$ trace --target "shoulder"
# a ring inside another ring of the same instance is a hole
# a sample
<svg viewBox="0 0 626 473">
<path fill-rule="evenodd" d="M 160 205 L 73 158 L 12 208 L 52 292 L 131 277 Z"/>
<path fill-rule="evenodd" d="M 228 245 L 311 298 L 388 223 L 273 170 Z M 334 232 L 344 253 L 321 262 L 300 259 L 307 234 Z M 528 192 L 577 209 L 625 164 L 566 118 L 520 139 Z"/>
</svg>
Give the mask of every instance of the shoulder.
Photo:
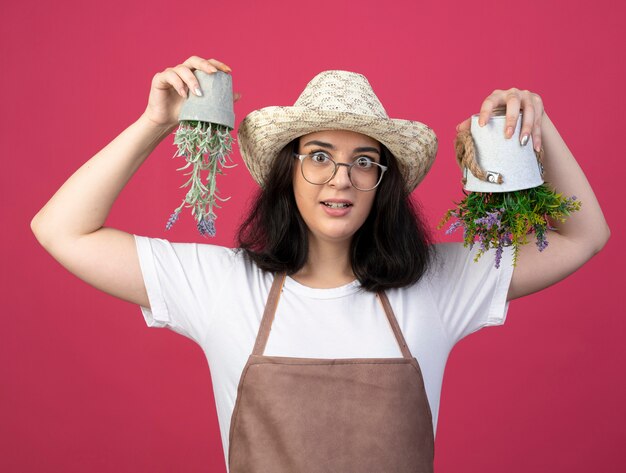
<svg viewBox="0 0 626 473">
<path fill-rule="evenodd" d="M 462 242 L 448 242 L 432 244 L 433 254 L 432 263 L 427 272 L 425 279 L 432 283 L 438 284 L 457 285 L 464 281 L 485 281 L 489 279 L 499 279 L 504 276 L 509 276 L 512 271 L 512 258 L 513 250 L 511 246 L 502 248 L 501 252 L 494 248 L 490 248 L 479 255 L 481 251 L 479 244 L 467 248 Z"/>
<path fill-rule="evenodd" d="M 457 242 L 442 242 L 431 245 L 432 255 L 431 265 L 430 265 L 426 274 L 427 277 L 432 278 L 442 274 L 467 261 L 471 254 L 471 250 L 463 246 L 463 243 Z"/>
<path fill-rule="evenodd" d="M 470 250 L 464 246 L 462 242 L 439 242 L 431 245 L 431 247 L 436 258 L 440 260 L 448 258 L 452 258 L 457 257 L 460 255 L 464 255 L 470 252 Z"/>
<path fill-rule="evenodd" d="M 192 266 L 199 269 L 208 266 L 224 269 L 228 267 L 238 267 L 245 268 L 250 271 L 254 271 L 256 265 L 247 258 L 243 250 L 213 244 L 189 242 L 176 242 L 161 238 L 156 238 L 134 235 L 140 259 L 150 258 L 169 265 L 177 265 Z"/>
<path fill-rule="evenodd" d="M 169 252 L 173 251 L 177 253 L 186 254 L 195 254 L 218 257 L 236 257 L 237 249 L 230 248 L 218 245 L 190 242 L 175 242 L 167 239 L 142 236 L 138 235 L 134 235 L 137 246 L 141 249 L 150 249 L 153 251 Z"/>
</svg>

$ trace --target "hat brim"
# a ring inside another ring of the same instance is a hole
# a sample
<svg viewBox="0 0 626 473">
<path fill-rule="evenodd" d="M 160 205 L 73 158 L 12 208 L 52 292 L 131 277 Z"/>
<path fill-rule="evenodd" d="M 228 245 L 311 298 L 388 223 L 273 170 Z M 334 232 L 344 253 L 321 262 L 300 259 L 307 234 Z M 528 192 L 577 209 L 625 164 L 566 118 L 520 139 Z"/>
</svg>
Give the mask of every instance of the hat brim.
<svg viewBox="0 0 626 473">
<path fill-rule="evenodd" d="M 257 183 L 263 187 L 273 161 L 281 150 L 294 139 L 313 132 L 327 130 L 347 130 L 357 132 L 372 137 L 387 147 L 397 160 L 405 183 L 406 192 L 411 192 L 422 180 L 433 164 L 439 143 L 433 130 L 425 124 L 415 121 L 367 116 L 338 111 L 318 110 L 302 107 L 290 107 L 272 106 L 251 112 L 240 124 L 238 132 L 238 143 L 242 157 L 250 173 Z"/>
</svg>

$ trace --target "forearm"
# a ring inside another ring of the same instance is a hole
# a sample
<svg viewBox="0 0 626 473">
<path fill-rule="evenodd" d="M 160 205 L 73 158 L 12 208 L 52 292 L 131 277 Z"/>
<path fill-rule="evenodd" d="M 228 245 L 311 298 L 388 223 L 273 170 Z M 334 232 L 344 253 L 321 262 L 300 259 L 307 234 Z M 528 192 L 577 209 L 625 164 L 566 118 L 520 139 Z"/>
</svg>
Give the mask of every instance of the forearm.
<svg viewBox="0 0 626 473">
<path fill-rule="evenodd" d="M 564 222 L 553 222 L 554 226 L 558 229 L 558 233 L 567 238 L 588 246 L 591 251 L 599 251 L 608 239 L 610 232 L 602 211 L 593 191 L 586 177 L 549 117 L 544 113 L 542 120 L 542 143 L 544 150 L 544 180 L 558 192 L 567 197 L 574 196 L 582 203 L 579 211 L 575 212 Z"/>
<path fill-rule="evenodd" d="M 143 116 L 125 130 L 104 148 L 77 170 L 63 185 L 37 214 L 33 219 L 31 227 L 40 241 L 52 238 L 78 237 L 94 232 L 102 227 L 114 202 L 123 188 L 141 165 L 162 139 L 172 132 L 172 128 L 157 127 Z"/>
</svg>

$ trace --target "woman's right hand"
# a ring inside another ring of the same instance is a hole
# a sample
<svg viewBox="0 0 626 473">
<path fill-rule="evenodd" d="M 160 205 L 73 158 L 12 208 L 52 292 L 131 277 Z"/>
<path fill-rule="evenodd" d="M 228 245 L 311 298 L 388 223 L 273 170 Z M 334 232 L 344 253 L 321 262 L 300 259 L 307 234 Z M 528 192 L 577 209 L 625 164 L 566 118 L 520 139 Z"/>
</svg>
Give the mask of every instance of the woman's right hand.
<svg viewBox="0 0 626 473">
<path fill-rule="evenodd" d="M 182 64 L 173 68 L 168 68 L 153 77 L 148 105 L 140 119 L 133 123 L 71 176 L 32 220 L 31 227 L 37 239 L 48 252 L 67 269 L 81 279 L 108 294 L 148 307 L 150 303 L 142 276 L 137 249 L 133 235 L 104 225 L 116 198 L 137 170 L 162 139 L 177 126 L 179 111 L 188 92 L 192 93 L 198 84 L 192 71 L 198 69 L 210 74 L 219 70 L 230 73 L 229 67 L 213 59 L 207 60 L 193 56 Z"/>
<path fill-rule="evenodd" d="M 182 105 L 189 93 L 201 94 L 200 86 L 192 70 L 201 70 L 210 74 L 219 70 L 228 73 L 232 72 L 230 67 L 216 59 L 206 59 L 197 56 L 193 56 L 175 67 L 169 67 L 153 76 L 148 104 L 143 116 L 156 126 L 174 129 L 177 125 L 179 113 Z M 234 101 L 239 97 L 235 94 Z"/>
</svg>

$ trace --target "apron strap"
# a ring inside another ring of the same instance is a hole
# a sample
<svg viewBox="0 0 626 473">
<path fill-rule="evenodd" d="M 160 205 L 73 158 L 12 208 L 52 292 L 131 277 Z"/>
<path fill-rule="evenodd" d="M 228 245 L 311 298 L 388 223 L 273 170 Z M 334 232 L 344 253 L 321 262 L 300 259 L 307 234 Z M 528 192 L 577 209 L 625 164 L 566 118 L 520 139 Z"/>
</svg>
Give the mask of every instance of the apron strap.
<svg viewBox="0 0 626 473">
<path fill-rule="evenodd" d="M 253 351 L 252 355 L 262 355 L 265 349 L 280 296 L 282 292 L 282 288 L 287 273 L 275 274 L 275 276 L 266 303 L 264 312 Z"/>
<path fill-rule="evenodd" d="M 264 312 L 252 354 L 258 356 L 263 355 L 269 335 L 286 276 L 286 273 L 280 273 L 275 275 L 266 303 Z M 387 318 L 390 324 L 399 347 L 404 358 L 408 359 L 412 359 L 412 355 L 404 338 L 386 294 L 384 291 L 379 291 L 377 295 Z"/>
<path fill-rule="evenodd" d="M 385 292 L 381 290 L 377 294 L 377 295 L 390 324 L 398 344 L 402 353 L 403 357 L 409 359 L 413 358 L 409 348 L 405 340 L 396 318 L 390 303 L 387 296 Z"/>
</svg>

